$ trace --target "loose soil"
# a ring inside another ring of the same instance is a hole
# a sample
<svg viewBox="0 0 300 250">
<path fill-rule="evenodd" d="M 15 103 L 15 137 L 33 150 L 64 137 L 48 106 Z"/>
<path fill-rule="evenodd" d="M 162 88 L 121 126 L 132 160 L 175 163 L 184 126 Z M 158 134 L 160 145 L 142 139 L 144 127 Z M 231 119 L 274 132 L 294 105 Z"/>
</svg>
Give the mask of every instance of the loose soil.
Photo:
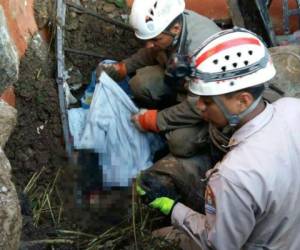
<svg viewBox="0 0 300 250">
<path fill-rule="evenodd" d="M 83 178 L 93 175 L 85 173 L 86 168 L 70 165 L 65 153 L 58 100 L 57 86 L 55 81 L 56 61 L 54 52 L 55 20 L 56 7 L 54 1 L 36 0 L 35 4 L 36 18 L 39 28 L 46 30 L 49 36 L 49 43 L 42 48 L 36 48 L 36 42 L 32 42 L 25 56 L 21 61 L 19 79 L 15 86 L 17 100 L 18 124 L 5 148 L 6 153 L 12 165 L 13 180 L 17 188 L 21 203 L 23 218 L 22 249 L 48 249 L 45 244 L 34 245 L 26 244 L 33 240 L 49 239 L 56 235 L 56 229 L 75 230 L 97 234 L 111 226 L 116 224 L 131 211 L 128 196 L 129 190 L 114 190 L 100 191 L 102 205 L 90 209 L 88 201 L 82 206 L 78 206 L 78 199 L 84 202 L 91 197 L 85 195 L 85 189 L 82 196 L 76 199 L 75 194 L 81 187 L 79 182 L 87 181 Z M 85 14 L 76 12 L 69 8 L 67 12 L 65 47 L 93 52 L 108 58 L 117 59 L 124 58 L 134 52 L 139 45 L 132 32 L 121 29 Z M 36 227 L 33 222 L 32 213 L 33 205 L 30 196 L 23 193 L 24 189 L 33 175 L 40 172 L 43 167 L 45 169 L 36 183 L 37 189 L 41 190 L 54 180 L 57 172 L 61 170 L 58 180 L 57 191 L 62 199 L 53 198 L 54 206 L 62 200 L 64 205 L 59 223 L 54 223 L 49 213 L 44 213 Z M 66 53 L 66 69 L 72 68 L 71 77 L 76 82 L 80 81 L 85 85 L 81 88 L 81 92 L 89 81 L 90 74 L 101 58 Z M 82 0 L 74 2 L 101 14 L 112 17 L 119 21 L 126 22 L 127 9 L 117 7 L 112 3 L 102 0 Z M 56 246 L 55 249 L 71 249 L 70 246 Z M 91 188 L 94 184 L 87 184 L 85 188 Z M 89 191 L 95 191 L 99 193 L 98 189 Z M 91 153 L 89 157 L 95 157 Z"/>
<path fill-rule="evenodd" d="M 56 61 L 54 52 L 55 22 L 56 7 L 53 0 L 35 0 L 36 19 L 39 28 L 45 30 L 49 37 L 49 44 L 38 47 L 35 39 L 31 44 L 25 56 L 21 61 L 19 79 L 15 86 L 17 100 L 18 124 L 5 148 L 6 153 L 12 165 L 13 180 L 16 186 L 21 203 L 23 219 L 22 244 L 20 248 L 24 250 L 59 249 L 82 249 L 78 246 L 63 245 L 29 244 L 29 241 L 56 238 L 58 229 L 64 229 L 89 233 L 97 235 L 113 225 L 117 224 L 130 213 L 130 190 L 99 190 L 99 180 L 92 178 L 100 172 L 86 164 L 75 166 L 70 164 L 65 153 L 58 100 L 57 86 L 55 81 Z M 93 52 L 99 56 L 89 57 L 72 53 L 66 53 L 66 69 L 70 69 L 70 77 L 69 84 L 83 83 L 83 85 L 75 94 L 78 98 L 89 81 L 91 72 L 101 60 L 106 58 L 117 59 L 125 58 L 136 50 L 140 45 L 131 32 L 106 23 L 96 18 L 68 7 L 65 30 L 66 28 L 65 47 L 85 51 Z M 50 196 L 53 208 L 54 218 L 49 211 L 44 211 L 36 225 L 34 224 L 33 209 L 39 201 L 38 197 L 33 199 L 34 192 L 24 193 L 24 189 L 34 174 L 38 173 L 44 169 L 35 185 L 35 190 L 42 195 L 44 190 L 54 181 L 56 174 L 60 171 L 54 194 Z M 100 14 L 108 16 L 123 22 L 127 21 L 128 9 L 120 8 L 113 4 L 114 0 L 73 0 L 73 2 Z M 79 155 L 81 161 L 89 163 L 95 161 L 95 155 L 87 152 Z M 152 240 L 151 248 L 147 248 L 143 241 L 142 249 L 176 249 L 155 247 Z M 95 206 L 91 206 L 91 201 L 97 202 L 97 196 L 100 202 Z M 112 245 L 108 245 L 107 249 L 112 249 Z M 78 197 L 79 190 L 82 194 Z M 131 246 L 125 249 L 133 249 Z M 79 201 L 83 202 L 81 207 Z M 61 207 L 60 214 L 58 207 Z"/>
<path fill-rule="evenodd" d="M 97 160 L 94 155 L 88 152 L 78 154 L 84 164 L 77 166 L 70 164 L 66 156 L 63 138 L 58 99 L 57 86 L 55 80 L 56 70 L 55 45 L 56 1 L 50 0 L 35 0 L 36 19 L 38 26 L 48 37 L 48 43 L 37 48 L 37 43 L 34 39 L 21 62 L 19 79 L 15 86 L 17 100 L 18 124 L 5 148 L 6 153 L 12 165 L 13 180 L 17 188 L 22 208 L 23 221 L 22 242 L 21 249 L 25 250 L 46 249 L 83 249 L 78 246 L 63 245 L 39 244 L 29 244 L 30 241 L 57 238 L 57 229 L 63 229 L 89 233 L 97 235 L 113 225 L 117 224 L 132 212 L 130 190 L 99 190 L 99 180 L 95 176 L 100 176 L 98 169 L 90 167 L 89 163 Z M 134 52 L 142 44 L 134 38 L 133 33 L 71 8 L 68 8 L 67 12 L 65 30 L 65 47 L 78 50 L 92 52 L 97 55 L 92 57 L 66 52 L 65 57 L 66 68 L 70 73 L 69 85 L 83 83 L 82 87 L 73 94 L 79 99 L 89 81 L 91 73 L 102 59 L 120 59 L 125 58 Z M 128 19 L 128 10 L 124 8 L 119 8 L 114 4 L 115 0 L 72 0 L 71 2 L 98 13 L 126 23 Z M 52 184 L 58 171 L 60 170 L 55 190 L 51 196 L 54 218 L 49 209 L 42 213 L 37 225 L 35 225 L 34 211 L 47 187 Z M 156 245 L 154 240 L 150 239 L 149 248 L 142 240 L 140 249 L 175 249 L 175 247 L 168 248 L 160 243 Z M 33 190 L 25 195 L 23 191 L 34 174 L 40 173 L 44 169 L 34 186 Z M 91 202 L 96 202 L 99 198 L 98 204 L 92 206 Z M 129 246 L 125 249 L 135 249 Z"/>
</svg>

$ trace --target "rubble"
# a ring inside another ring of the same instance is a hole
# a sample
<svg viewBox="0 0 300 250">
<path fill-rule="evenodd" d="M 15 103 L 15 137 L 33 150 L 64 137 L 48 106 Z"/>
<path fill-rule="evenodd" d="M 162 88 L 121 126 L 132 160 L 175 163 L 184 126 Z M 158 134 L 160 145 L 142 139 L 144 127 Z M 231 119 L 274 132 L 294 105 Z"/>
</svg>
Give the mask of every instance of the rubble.
<svg viewBox="0 0 300 250">
<path fill-rule="evenodd" d="M 289 45 L 287 46 L 283 46 L 270 48 L 271 54 L 272 54 L 273 62 L 277 71 L 276 76 L 270 82 L 283 91 L 285 96 L 296 97 L 300 98 L 300 49 L 299 45 Z"/>
<path fill-rule="evenodd" d="M 0 216 L 1 220 L 0 227 L 0 249 L 11 250 L 17 250 L 19 246 L 22 224 L 21 214 L 20 209 L 19 202 L 16 190 L 14 185 L 11 179 L 11 165 L 2 149 L 6 143 L 10 135 L 16 124 L 17 111 L 6 103 L 0 100 Z"/>
<path fill-rule="evenodd" d="M 17 110 L 3 101 L 1 99 L 0 101 L 0 125 L 1 123 L 0 130 L 0 147 L 2 147 L 3 148 L 7 141 L 12 131 L 15 126 L 17 121 L 16 116 L 17 118 Z"/>
<path fill-rule="evenodd" d="M 18 77 L 19 65 L 19 61 L 18 54 L 13 42 L 11 40 L 9 33 L 3 8 L 2 8 L 0 4 L 0 66 L 1 70 L 0 79 L 0 93 L 2 93 L 4 89 L 12 84 L 17 81 Z"/>
</svg>

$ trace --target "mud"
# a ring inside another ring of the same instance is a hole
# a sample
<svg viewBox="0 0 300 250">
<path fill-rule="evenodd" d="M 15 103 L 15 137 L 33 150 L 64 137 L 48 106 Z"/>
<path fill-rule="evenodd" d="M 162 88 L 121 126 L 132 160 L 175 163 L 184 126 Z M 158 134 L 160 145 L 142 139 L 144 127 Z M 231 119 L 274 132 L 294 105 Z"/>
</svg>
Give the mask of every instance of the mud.
<svg viewBox="0 0 300 250">
<path fill-rule="evenodd" d="M 41 167 L 45 167 L 45 171 L 43 176 L 41 176 L 41 185 L 46 185 L 48 181 L 47 179 L 53 175 L 61 165 L 66 165 L 66 158 L 62 141 L 62 135 L 56 87 L 54 79 L 55 67 L 53 54 L 46 55 L 36 54 L 35 45 L 33 41 L 21 63 L 19 79 L 15 85 L 16 101 L 16 107 L 18 111 L 18 120 L 17 125 L 5 148 L 5 152 L 11 163 L 12 167 L 13 180 L 16 186 L 21 202 L 23 218 L 23 224 L 22 241 L 47 238 L 48 233 L 54 230 L 51 224 L 46 223 L 37 228 L 33 226 L 32 219 L 31 204 L 29 204 L 27 198 L 22 192 L 33 174 L 40 171 Z"/>
<path fill-rule="evenodd" d="M 86 183 L 88 178 L 94 175 L 81 167 L 70 165 L 67 160 L 64 148 L 57 89 L 55 78 L 56 64 L 54 43 L 55 13 L 55 1 L 36 0 L 35 5 L 36 20 L 39 28 L 47 30 L 49 42 L 44 49 L 36 49 L 36 43 L 32 42 L 25 56 L 21 62 L 19 79 L 15 86 L 18 115 L 18 123 L 4 150 L 12 165 L 13 179 L 19 195 L 22 207 L 23 221 L 22 244 L 21 249 L 48 249 L 46 244 L 32 245 L 29 241 L 53 238 L 57 235 L 57 229 L 77 230 L 96 234 L 102 232 L 109 227 L 118 223 L 130 212 L 128 190 L 108 190 L 104 191 L 97 188 L 97 180 Z M 124 58 L 134 52 L 139 45 L 132 32 L 126 31 L 87 15 L 73 10 L 69 8 L 67 12 L 66 34 L 65 47 L 92 52 L 100 56 L 90 57 L 74 54 L 66 53 L 66 67 L 76 69 L 77 74 L 70 76 L 77 81 L 84 83 L 82 90 L 89 81 L 91 72 L 102 58 L 120 59 Z M 35 185 L 40 189 L 47 186 L 54 178 L 59 168 L 63 173 L 59 176 L 57 189 L 64 203 L 60 223 L 53 223 L 50 214 L 42 216 L 36 227 L 33 222 L 32 199 L 22 192 L 34 174 L 40 172 L 42 168 L 46 168 Z M 96 12 L 107 15 L 121 21 L 126 22 L 127 8 L 119 8 L 115 5 L 103 0 L 83 0 L 73 2 Z M 102 205 L 91 205 L 91 193 L 96 194 Z M 55 249 L 73 249 L 69 246 L 55 246 Z M 78 198 L 76 193 L 79 189 L 82 195 Z"/>
<path fill-rule="evenodd" d="M 72 53 L 66 53 L 67 68 L 74 67 L 79 69 L 83 76 L 83 83 L 89 83 L 90 72 L 95 69 L 95 65 L 104 59 L 108 59 L 119 60 L 125 58 L 135 52 L 139 44 L 138 40 L 134 37 L 133 32 L 126 30 L 114 25 L 106 23 L 103 21 L 92 16 L 79 12 L 72 8 L 68 8 L 66 23 L 66 40 L 65 47 L 85 51 L 90 51 L 99 56 L 98 58 L 94 57 L 87 57 Z M 128 10 L 125 8 L 119 9 L 113 4 L 108 3 L 108 1 L 90 1 L 81 1 L 81 5 L 101 15 L 104 15 L 125 23 L 128 22 Z"/>
<path fill-rule="evenodd" d="M 97 235 L 113 225 L 117 224 L 131 212 L 130 199 L 130 190 L 101 190 L 99 180 L 102 176 L 97 169 L 91 167 L 88 163 L 96 160 L 94 155 L 86 152 L 81 162 L 87 163 L 80 166 L 75 166 L 68 163 L 64 148 L 55 75 L 56 60 L 54 55 L 55 17 L 55 1 L 36 0 L 35 4 L 36 18 L 39 28 L 47 30 L 49 41 L 49 47 L 42 50 L 50 52 L 44 54 L 32 44 L 21 63 L 19 81 L 15 84 L 17 98 L 18 124 L 5 149 L 13 170 L 13 180 L 17 187 L 22 207 L 23 223 L 22 244 L 21 249 L 26 250 L 39 249 L 81 249 L 77 246 L 61 245 L 53 247 L 43 244 L 31 244 L 30 241 L 37 240 L 50 239 L 58 236 L 58 229 L 78 231 Z M 141 44 L 134 38 L 133 33 L 102 21 L 72 8 L 67 9 L 65 47 L 83 51 L 92 52 L 96 55 L 92 57 L 66 52 L 66 69 L 72 68 L 70 83 L 83 83 L 83 87 L 75 94 L 78 98 L 88 83 L 91 72 L 102 59 L 122 59 L 133 53 Z M 53 206 L 64 204 L 59 222 L 54 223 L 50 214 L 43 214 L 37 226 L 34 223 L 32 209 L 36 200 L 31 200 L 23 191 L 34 173 L 38 173 L 44 166 L 45 170 L 36 184 L 37 188 L 42 189 L 51 183 L 60 168 L 62 172 L 58 179 L 57 191 L 62 200 L 55 196 Z M 123 22 L 127 21 L 128 9 L 120 8 L 109 2 L 115 1 L 95 0 L 73 0 L 72 2 L 94 11 L 102 15 L 106 15 Z M 153 243 L 149 249 L 154 249 Z"/>
</svg>

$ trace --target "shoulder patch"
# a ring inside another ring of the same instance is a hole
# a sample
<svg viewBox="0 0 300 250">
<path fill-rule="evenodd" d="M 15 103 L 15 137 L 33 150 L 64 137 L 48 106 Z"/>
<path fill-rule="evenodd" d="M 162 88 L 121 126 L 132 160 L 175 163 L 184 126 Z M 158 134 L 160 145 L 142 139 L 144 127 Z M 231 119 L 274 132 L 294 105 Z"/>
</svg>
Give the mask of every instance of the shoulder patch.
<svg viewBox="0 0 300 250">
<path fill-rule="evenodd" d="M 205 195 L 205 208 L 206 214 L 216 214 L 216 207 L 215 196 L 210 186 L 211 185 L 207 185 Z"/>
</svg>

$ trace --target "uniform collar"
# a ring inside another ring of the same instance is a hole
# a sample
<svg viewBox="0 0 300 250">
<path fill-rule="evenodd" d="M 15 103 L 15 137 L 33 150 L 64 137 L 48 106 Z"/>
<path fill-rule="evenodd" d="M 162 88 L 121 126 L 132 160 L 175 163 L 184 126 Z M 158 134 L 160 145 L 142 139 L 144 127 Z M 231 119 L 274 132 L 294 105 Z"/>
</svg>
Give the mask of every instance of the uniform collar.
<svg viewBox="0 0 300 250">
<path fill-rule="evenodd" d="M 274 111 L 274 107 L 272 104 L 266 103 L 266 106 L 264 110 L 258 115 L 253 119 L 249 121 L 236 131 L 234 133 L 231 138 L 229 142 L 229 147 L 232 147 L 237 145 L 258 131 L 262 129 L 265 125 L 269 123 L 273 115 Z"/>
</svg>

